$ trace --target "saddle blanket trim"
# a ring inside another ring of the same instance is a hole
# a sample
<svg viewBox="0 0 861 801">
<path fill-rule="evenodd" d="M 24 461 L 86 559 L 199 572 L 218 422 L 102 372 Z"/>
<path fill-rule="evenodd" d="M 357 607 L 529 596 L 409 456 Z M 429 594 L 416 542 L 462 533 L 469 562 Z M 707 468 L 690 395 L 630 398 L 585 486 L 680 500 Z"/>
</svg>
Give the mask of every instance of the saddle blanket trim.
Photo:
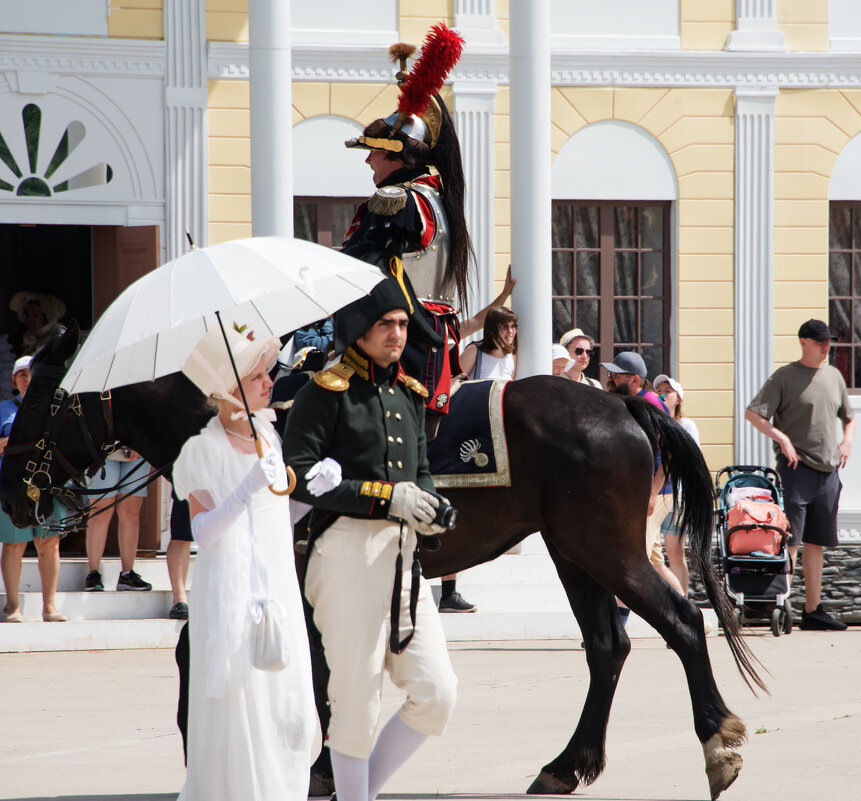
<svg viewBox="0 0 861 801">
<path fill-rule="evenodd" d="M 434 474 L 432 478 L 437 489 L 456 488 L 489 487 L 489 486 L 504 487 L 511 486 L 510 464 L 504 425 L 504 417 L 502 403 L 504 392 L 508 381 L 493 379 L 488 398 L 488 414 L 490 422 L 491 438 L 495 455 L 497 471 L 491 473 L 449 474 Z M 469 384 L 480 383 L 471 380 Z"/>
</svg>

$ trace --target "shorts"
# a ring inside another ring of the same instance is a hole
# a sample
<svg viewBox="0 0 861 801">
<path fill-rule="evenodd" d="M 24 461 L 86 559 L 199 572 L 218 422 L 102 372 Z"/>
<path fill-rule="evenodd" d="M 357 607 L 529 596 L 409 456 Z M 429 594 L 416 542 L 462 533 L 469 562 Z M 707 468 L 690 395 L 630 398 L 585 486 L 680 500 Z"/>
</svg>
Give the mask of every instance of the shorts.
<svg viewBox="0 0 861 801">
<path fill-rule="evenodd" d="M 654 512 L 646 518 L 646 552 L 651 564 L 655 566 L 664 566 L 665 562 L 660 538 L 661 526 L 668 513 L 672 510 L 673 500 L 672 492 L 657 495 Z"/>
<path fill-rule="evenodd" d="M 170 528 L 171 540 L 187 542 L 193 542 L 193 537 L 191 527 L 189 504 L 187 500 L 179 500 L 173 491 L 172 498 L 173 503 L 170 516 Z"/>
<path fill-rule="evenodd" d="M 790 524 L 788 545 L 796 547 L 800 543 L 808 543 L 826 547 L 832 547 L 838 545 L 837 516 L 842 485 L 837 470 L 826 472 L 813 469 L 799 461 L 795 470 L 791 469 L 783 454 L 777 457 L 777 470 L 783 486 L 785 512 Z"/>
<path fill-rule="evenodd" d="M 135 471 L 127 488 L 121 490 L 122 494 L 126 494 L 129 488 L 135 486 L 147 478 L 151 468 L 143 459 L 133 461 L 123 462 L 107 459 L 104 465 L 105 472 L 103 477 L 100 469 L 87 484 L 87 488 L 91 490 L 106 491 L 104 498 L 112 497 L 118 493 L 114 488 L 128 476 L 139 465 L 143 465 Z M 133 497 L 146 497 L 148 487 L 144 486 L 132 494 Z M 90 496 L 94 499 L 90 503 L 95 502 L 97 496 Z"/>
<path fill-rule="evenodd" d="M 35 526 L 23 528 L 17 528 L 5 513 L 0 512 L 0 543 L 14 544 L 19 543 L 28 543 L 36 538 L 45 539 L 51 536 L 59 536 L 63 537 L 70 532 L 48 531 L 40 526 Z M 71 511 L 55 497 L 53 511 L 49 519 L 56 522 L 71 514 Z"/>
</svg>

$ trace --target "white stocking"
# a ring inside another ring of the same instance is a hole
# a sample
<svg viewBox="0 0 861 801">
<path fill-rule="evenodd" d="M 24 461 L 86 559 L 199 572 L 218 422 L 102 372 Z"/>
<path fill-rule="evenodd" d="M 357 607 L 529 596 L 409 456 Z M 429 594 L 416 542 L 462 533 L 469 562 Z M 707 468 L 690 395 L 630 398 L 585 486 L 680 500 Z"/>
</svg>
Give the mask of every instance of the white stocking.
<svg viewBox="0 0 861 801">
<path fill-rule="evenodd" d="M 368 801 L 368 788 L 369 760 L 351 757 L 342 753 L 330 749 L 331 759 L 338 801 Z"/>
<path fill-rule="evenodd" d="M 427 735 L 420 733 L 403 722 L 397 713 L 387 723 L 380 734 L 370 757 L 369 776 L 368 782 L 369 786 L 368 801 L 373 801 L 384 785 L 397 770 L 419 747 L 427 739 Z"/>
</svg>

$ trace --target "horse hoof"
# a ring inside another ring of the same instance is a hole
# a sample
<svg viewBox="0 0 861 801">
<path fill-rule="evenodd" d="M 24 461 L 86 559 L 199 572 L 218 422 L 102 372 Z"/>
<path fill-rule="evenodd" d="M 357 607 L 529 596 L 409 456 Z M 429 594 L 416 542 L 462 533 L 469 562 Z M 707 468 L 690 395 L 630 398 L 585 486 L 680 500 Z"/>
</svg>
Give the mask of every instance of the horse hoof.
<svg viewBox="0 0 861 801">
<path fill-rule="evenodd" d="M 742 767 L 743 761 L 741 755 L 736 752 L 726 749 L 717 749 L 710 754 L 707 760 L 706 771 L 709 781 L 711 797 L 713 801 L 735 781 Z"/>
<path fill-rule="evenodd" d="M 573 787 L 547 772 L 543 770 L 525 792 L 530 795 L 553 795 L 572 794 L 576 789 L 576 785 Z"/>
<path fill-rule="evenodd" d="M 310 780 L 308 794 L 309 797 L 319 797 L 323 796 L 328 797 L 332 795 L 335 791 L 334 777 L 316 773 L 310 774 Z"/>
</svg>

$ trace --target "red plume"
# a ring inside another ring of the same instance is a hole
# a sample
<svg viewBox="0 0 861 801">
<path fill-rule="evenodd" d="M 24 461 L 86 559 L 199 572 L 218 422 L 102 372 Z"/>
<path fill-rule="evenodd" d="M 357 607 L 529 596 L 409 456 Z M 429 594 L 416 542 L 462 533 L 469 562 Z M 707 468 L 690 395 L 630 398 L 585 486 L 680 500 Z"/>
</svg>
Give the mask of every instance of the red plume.
<svg viewBox="0 0 861 801">
<path fill-rule="evenodd" d="M 455 31 L 449 28 L 442 22 L 431 28 L 421 48 L 421 56 L 415 63 L 401 88 L 397 108 L 398 112 L 407 115 L 421 115 L 425 110 L 432 95 L 440 90 L 448 74 L 459 60 L 464 44 L 463 38 Z"/>
</svg>

